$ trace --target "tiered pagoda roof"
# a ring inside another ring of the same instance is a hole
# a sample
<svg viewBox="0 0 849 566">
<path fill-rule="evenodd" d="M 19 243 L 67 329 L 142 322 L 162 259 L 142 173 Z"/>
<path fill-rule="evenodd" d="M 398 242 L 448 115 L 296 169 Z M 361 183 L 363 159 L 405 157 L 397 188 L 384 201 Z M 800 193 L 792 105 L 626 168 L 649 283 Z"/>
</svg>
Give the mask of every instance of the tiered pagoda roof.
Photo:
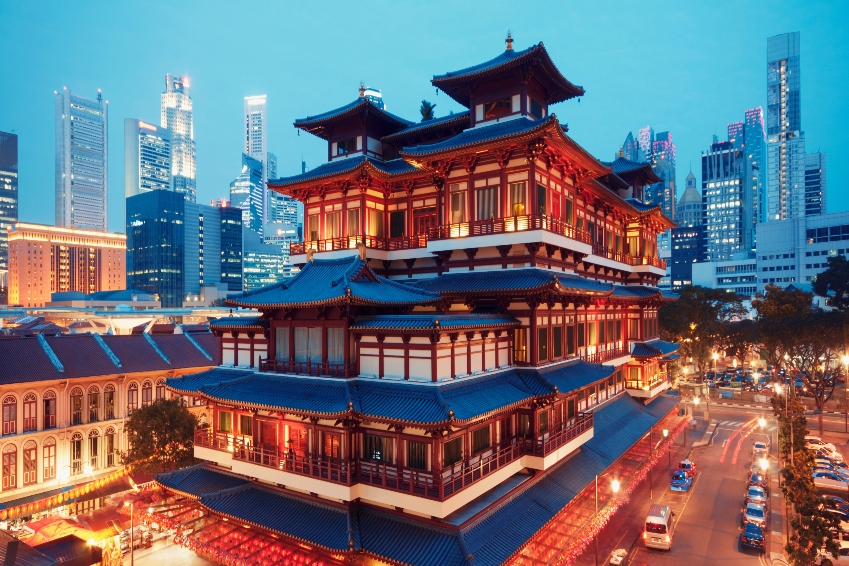
<svg viewBox="0 0 849 566">
<path fill-rule="evenodd" d="M 515 82 L 520 77 L 533 79 L 544 88 L 548 98 L 547 103 L 552 104 L 583 95 L 585 91 L 582 87 L 575 85 L 563 76 L 554 64 L 542 42 L 522 51 L 513 51 L 512 40 L 508 38 L 508 47 L 503 53 L 488 61 L 462 69 L 433 77 L 431 83 L 465 107 L 470 105 L 470 86 L 497 81 L 508 78 Z"/>
<path fill-rule="evenodd" d="M 662 396 L 645 405 L 626 395 L 615 399 L 595 411 L 594 435 L 576 454 L 545 473 L 532 477 L 520 474 L 510 485 L 515 486 L 501 504 L 488 507 L 480 514 L 462 508 L 441 523 L 415 519 L 362 503 L 342 505 L 316 499 L 257 482 L 241 482 L 228 472 L 210 465 L 200 465 L 157 476 L 156 480 L 162 487 L 199 501 L 200 505 L 218 515 L 273 532 L 290 539 L 318 546 L 333 553 L 362 552 L 384 560 L 424 566 L 441 566 L 447 564 L 486 566 L 500 565 L 512 557 L 600 474 L 609 468 L 619 457 L 648 433 L 649 429 L 672 411 L 678 403 L 678 397 Z M 466 507 L 476 509 L 477 501 L 472 501 Z"/>
<path fill-rule="evenodd" d="M 377 120 L 393 131 L 401 130 L 413 124 L 412 122 L 397 116 L 381 108 L 365 97 L 360 97 L 350 103 L 338 108 L 316 115 L 296 120 L 294 126 L 324 139 L 328 139 L 330 132 L 335 125 L 355 119 L 363 121 L 367 119 Z"/>
<path fill-rule="evenodd" d="M 382 306 L 386 307 L 424 305 L 438 302 L 441 298 L 438 294 L 418 289 L 386 279 L 375 274 L 365 261 L 356 256 L 350 256 L 345 258 L 335 259 L 312 260 L 296 275 L 280 283 L 226 299 L 228 304 L 251 308 L 299 308 L 352 305 Z"/>
<path fill-rule="evenodd" d="M 536 400 L 548 399 L 557 394 L 576 390 L 612 375 L 616 368 L 575 359 L 541 368 L 509 368 L 435 384 L 402 382 L 361 377 L 349 379 L 315 378 L 270 374 L 237 369 L 217 368 L 182 378 L 170 378 L 166 384 L 171 390 L 182 395 L 201 396 L 217 402 L 308 417 L 334 419 L 357 416 L 376 422 L 431 428 L 443 427 L 451 423 L 459 425 Z"/>
<path fill-rule="evenodd" d="M 284 189 L 288 193 L 302 186 L 311 186 L 326 179 L 339 180 L 343 178 L 350 179 L 358 179 L 364 174 L 372 178 L 380 180 L 399 180 L 409 176 L 420 175 L 420 171 L 400 158 L 386 161 L 362 155 L 357 155 L 341 159 L 337 159 L 321 165 L 304 173 L 268 181 L 272 186 Z"/>
<path fill-rule="evenodd" d="M 636 342 L 632 344 L 631 353 L 632 357 L 637 358 L 645 358 L 662 357 L 669 360 L 676 359 L 677 355 L 673 359 L 671 356 L 680 349 L 680 344 L 669 342 L 658 339 L 648 341 L 642 342 Z"/>
<path fill-rule="evenodd" d="M 382 142 L 398 147 L 405 145 L 409 142 L 419 139 L 432 139 L 451 135 L 455 135 L 469 127 L 470 111 L 464 111 L 413 124 L 404 129 L 392 134 L 387 135 L 381 138 Z"/>
<path fill-rule="evenodd" d="M 613 173 L 627 181 L 632 183 L 635 179 L 644 184 L 650 184 L 662 182 L 662 179 L 655 174 L 650 163 L 633 161 L 617 155 L 613 162 L 601 162 L 612 169 Z"/>
</svg>

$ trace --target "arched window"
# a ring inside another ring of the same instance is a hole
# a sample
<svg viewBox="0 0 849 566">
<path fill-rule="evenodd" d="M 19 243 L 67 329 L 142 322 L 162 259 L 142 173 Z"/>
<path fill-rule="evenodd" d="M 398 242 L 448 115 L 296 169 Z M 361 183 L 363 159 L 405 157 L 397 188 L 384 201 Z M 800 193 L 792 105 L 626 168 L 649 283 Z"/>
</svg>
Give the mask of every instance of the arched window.
<svg viewBox="0 0 849 566">
<path fill-rule="evenodd" d="M 135 382 L 131 382 L 128 387 L 127 398 L 127 407 L 128 415 L 131 415 L 138 407 L 138 384 Z"/>
<path fill-rule="evenodd" d="M 28 440 L 23 447 L 23 485 L 26 486 L 37 483 L 37 443 L 33 440 Z"/>
<path fill-rule="evenodd" d="M 44 418 L 43 427 L 45 429 L 51 429 L 56 427 L 56 393 L 53 391 L 46 391 L 43 396 L 43 420 Z"/>
<path fill-rule="evenodd" d="M 14 396 L 10 395 L 3 398 L 2 411 L 2 434 L 5 435 L 16 434 L 17 430 L 16 426 L 17 414 L 17 400 Z"/>
<path fill-rule="evenodd" d="M 88 459 L 88 463 L 91 469 L 96 471 L 99 467 L 100 438 L 98 430 L 92 430 L 89 434 Z"/>
<path fill-rule="evenodd" d="M 115 385 L 109 384 L 104 387 L 104 420 L 110 420 L 115 418 Z"/>
<path fill-rule="evenodd" d="M 70 459 L 71 473 L 75 475 L 82 473 L 83 469 L 82 452 L 82 443 L 83 439 L 81 433 L 77 432 L 72 437 L 70 443 Z"/>
<path fill-rule="evenodd" d="M 96 422 L 99 420 L 100 398 L 100 389 L 95 385 L 91 385 L 88 390 L 88 402 L 89 422 Z"/>
<path fill-rule="evenodd" d="M 2 454 L 2 490 L 17 489 L 17 449 L 14 444 L 8 443 L 4 448 Z"/>
<path fill-rule="evenodd" d="M 116 436 L 116 430 L 112 427 L 108 427 L 105 432 L 104 439 L 104 449 L 106 456 L 106 467 L 112 467 L 118 465 L 118 454 Z"/>
<path fill-rule="evenodd" d="M 83 390 L 78 387 L 71 390 L 70 397 L 71 419 L 72 425 L 79 425 L 83 423 L 82 415 L 83 413 Z"/>
<path fill-rule="evenodd" d="M 153 394 L 152 383 L 149 381 L 144 381 L 142 387 L 142 406 L 147 406 L 151 404 L 153 400 L 152 395 Z"/>
<path fill-rule="evenodd" d="M 24 396 L 23 405 L 23 432 L 31 432 L 37 430 L 37 398 L 35 393 L 28 393 Z"/>
<path fill-rule="evenodd" d="M 43 482 L 56 477 L 56 442 L 55 438 L 51 437 L 44 440 L 43 445 L 43 457 L 42 461 L 43 467 Z"/>
<path fill-rule="evenodd" d="M 157 400 L 166 398 L 165 379 L 158 379 L 156 383 L 156 387 L 155 394 Z"/>
</svg>

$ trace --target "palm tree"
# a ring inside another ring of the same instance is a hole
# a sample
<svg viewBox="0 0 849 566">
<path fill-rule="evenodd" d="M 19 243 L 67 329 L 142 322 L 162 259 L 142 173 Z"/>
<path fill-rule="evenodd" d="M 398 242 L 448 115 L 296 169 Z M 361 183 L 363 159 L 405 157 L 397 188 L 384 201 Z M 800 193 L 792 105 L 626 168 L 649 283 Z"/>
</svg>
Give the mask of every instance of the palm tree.
<svg viewBox="0 0 849 566">
<path fill-rule="evenodd" d="M 420 112 L 422 116 L 422 122 L 434 119 L 434 109 L 436 105 L 426 100 L 423 100 L 421 105 Z"/>
</svg>

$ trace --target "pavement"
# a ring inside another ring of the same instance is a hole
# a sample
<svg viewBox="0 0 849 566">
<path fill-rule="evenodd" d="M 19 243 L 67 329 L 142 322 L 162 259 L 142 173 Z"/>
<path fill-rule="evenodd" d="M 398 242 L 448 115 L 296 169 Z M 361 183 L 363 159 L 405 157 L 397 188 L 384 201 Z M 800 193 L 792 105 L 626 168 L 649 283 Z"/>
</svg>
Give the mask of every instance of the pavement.
<svg viewBox="0 0 849 566">
<path fill-rule="evenodd" d="M 599 536 L 599 564 L 607 564 L 612 550 L 619 548 L 631 548 L 629 566 L 662 566 L 669 565 L 706 566 L 720 563 L 729 566 L 780 565 L 784 539 L 784 510 L 775 467 L 771 476 L 770 519 L 767 530 L 767 551 L 763 554 L 742 548 L 739 543 L 742 526 L 742 514 L 747 475 L 753 441 L 768 440 L 771 447 L 775 446 L 776 423 L 765 410 L 739 407 L 718 407 L 711 404 L 708 422 L 704 420 L 702 411 L 696 410 L 697 429 L 688 431 L 686 440 L 681 436 L 677 439 L 669 460 L 658 464 L 653 471 L 651 484 L 646 480 L 632 495 L 630 501 L 615 514 Z M 668 504 L 677 518 L 672 551 L 661 551 L 645 548 L 640 537 L 648 507 L 654 503 Z M 687 493 L 672 493 L 668 487 L 669 477 L 679 461 L 689 455 L 699 468 L 694 484 Z M 594 547 L 591 543 L 575 564 L 589 566 L 596 564 Z M 764 430 L 757 426 L 757 417 L 762 415 L 769 419 Z"/>
<path fill-rule="evenodd" d="M 155 540 L 150 548 L 146 549 L 136 549 L 135 552 L 134 562 L 135 566 L 207 566 L 217 564 L 199 556 L 190 550 L 174 544 L 170 542 L 172 537 Z M 123 561 L 125 565 L 129 565 L 131 561 L 130 552 L 123 555 Z"/>
</svg>

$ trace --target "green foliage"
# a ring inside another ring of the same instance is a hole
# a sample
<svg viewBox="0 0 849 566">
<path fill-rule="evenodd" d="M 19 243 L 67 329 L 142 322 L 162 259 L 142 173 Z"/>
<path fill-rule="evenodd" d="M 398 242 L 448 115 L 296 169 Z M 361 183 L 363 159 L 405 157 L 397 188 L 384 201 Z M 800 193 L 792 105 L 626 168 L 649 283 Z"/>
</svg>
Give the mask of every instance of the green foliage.
<svg viewBox="0 0 849 566">
<path fill-rule="evenodd" d="M 735 294 L 721 290 L 704 288 L 699 286 L 688 286 L 681 291 L 679 299 L 660 308 L 658 314 L 660 329 L 663 336 L 681 345 L 681 355 L 686 359 L 692 357 L 700 373 L 706 371 L 709 366 L 713 353 L 725 347 L 726 338 L 724 325 L 734 319 L 742 317 L 745 312 L 741 299 Z"/>
<path fill-rule="evenodd" d="M 742 362 L 750 351 L 759 344 L 759 334 L 756 322 L 752 320 L 746 319 L 742 320 L 731 321 L 724 323 L 723 330 L 726 339 L 725 344 L 726 355 L 730 355 L 736 357 Z"/>
<path fill-rule="evenodd" d="M 169 471 L 191 465 L 196 462 L 193 456 L 193 435 L 198 423 L 195 415 L 182 405 L 179 399 L 159 399 L 147 406 L 135 410 L 127 421 L 126 428 L 130 449 L 122 455 L 124 464 L 148 473 L 156 473 Z"/>
<path fill-rule="evenodd" d="M 789 356 L 789 352 L 796 340 L 794 333 L 794 321 L 806 318 L 812 311 L 812 294 L 796 289 L 789 291 L 773 285 L 767 285 L 765 295 L 758 295 L 752 302 L 752 306 L 758 312 L 757 320 L 762 348 L 760 353 L 768 363 L 777 367 L 786 367 L 785 353 Z"/>
<path fill-rule="evenodd" d="M 842 255 L 828 256 L 828 268 L 824 271 L 818 274 L 812 285 L 815 294 L 824 297 L 828 297 L 830 293 L 834 294 L 829 298 L 829 304 L 835 308 L 842 312 L 849 311 L 849 261 Z"/>
<path fill-rule="evenodd" d="M 435 116 L 434 115 L 434 111 L 436 104 L 430 102 L 426 100 L 422 100 L 420 111 L 422 117 L 421 122 L 432 120 Z"/>
</svg>

